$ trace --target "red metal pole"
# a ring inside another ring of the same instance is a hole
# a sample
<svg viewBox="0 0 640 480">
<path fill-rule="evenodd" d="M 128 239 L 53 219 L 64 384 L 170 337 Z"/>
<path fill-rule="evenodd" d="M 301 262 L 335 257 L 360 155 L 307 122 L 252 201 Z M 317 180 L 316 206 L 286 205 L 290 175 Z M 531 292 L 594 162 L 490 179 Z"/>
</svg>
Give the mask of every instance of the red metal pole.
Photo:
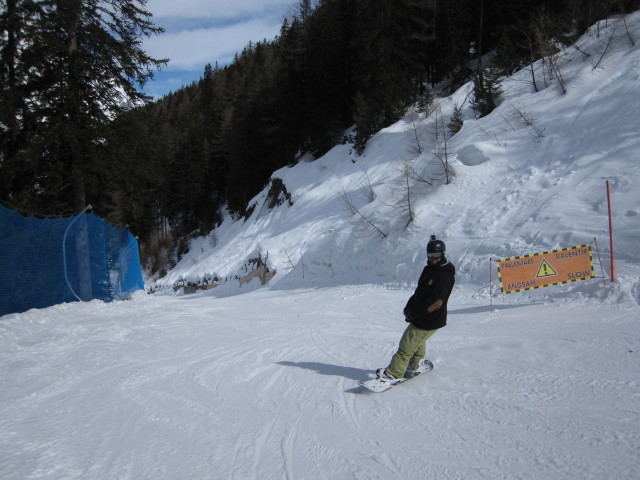
<svg viewBox="0 0 640 480">
<path fill-rule="evenodd" d="M 611 278 L 611 282 L 614 282 L 614 272 L 615 268 L 614 263 L 613 235 L 612 222 L 612 214 L 610 192 L 610 185 L 608 180 L 606 181 L 607 197 L 608 206 L 609 224 L 610 248 L 610 262 Z"/>
<path fill-rule="evenodd" d="M 492 314 L 492 259 L 490 256 L 490 263 L 489 261 L 490 271 L 490 287 L 489 291 L 490 301 L 490 311 Z"/>
</svg>

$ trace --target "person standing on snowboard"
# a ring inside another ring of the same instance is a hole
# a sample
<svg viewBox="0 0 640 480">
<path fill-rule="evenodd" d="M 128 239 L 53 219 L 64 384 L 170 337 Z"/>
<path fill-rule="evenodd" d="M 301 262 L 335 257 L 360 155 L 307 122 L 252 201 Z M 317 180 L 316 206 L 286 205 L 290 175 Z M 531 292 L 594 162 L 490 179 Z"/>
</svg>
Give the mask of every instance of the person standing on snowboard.
<svg viewBox="0 0 640 480">
<path fill-rule="evenodd" d="M 415 376 L 425 371 L 426 341 L 439 329 L 446 325 L 447 315 L 447 303 L 455 282 L 455 267 L 445 256 L 446 247 L 444 242 L 438 239 L 432 234 L 427 246 L 428 264 L 423 270 L 414 293 L 409 299 L 404 309 L 405 320 L 409 323 L 400 341 L 398 351 L 394 354 L 388 367 L 378 369 L 376 373 L 380 380 L 395 383 L 401 378 Z"/>
</svg>

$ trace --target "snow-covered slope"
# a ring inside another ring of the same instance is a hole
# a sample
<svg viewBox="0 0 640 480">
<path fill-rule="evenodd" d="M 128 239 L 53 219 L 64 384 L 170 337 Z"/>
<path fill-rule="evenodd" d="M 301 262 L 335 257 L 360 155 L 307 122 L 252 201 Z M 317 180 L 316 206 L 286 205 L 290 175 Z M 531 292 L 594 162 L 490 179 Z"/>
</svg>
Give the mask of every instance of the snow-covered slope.
<svg viewBox="0 0 640 480">
<path fill-rule="evenodd" d="M 640 196 L 637 185 L 640 178 L 640 57 L 637 43 L 632 47 L 621 19 L 612 19 L 589 31 L 578 43 L 579 49 L 570 47 L 558 56 L 567 93 L 563 94 L 558 82 L 548 79 L 541 61 L 535 65 L 538 93 L 534 89 L 528 68 L 503 81 L 501 105 L 492 114 L 477 121 L 469 105 L 470 83 L 450 97 L 438 99 L 439 111 L 425 118 L 410 111 L 404 119 L 373 136 L 363 156 L 356 156 L 348 145 L 339 145 L 321 158 L 277 171 L 272 176 L 282 180 L 293 201 L 268 210 L 267 188 L 254 199 L 255 209 L 247 221 L 226 220 L 215 232 L 216 246 L 210 237 L 194 240 L 190 251 L 168 275 L 155 283 L 159 288 L 216 277 L 222 279 L 247 274 L 247 261 L 260 256 L 276 274 L 271 283 L 287 287 L 319 284 L 392 283 L 401 284 L 414 281 L 422 268 L 425 242 L 432 233 L 445 240 L 459 270 L 459 281 L 481 290 L 488 287 L 488 258 L 501 258 L 598 241 L 602 255 L 608 258 L 608 223 L 605 181 L 611 183 L 617 257 L 621 261 L 620 275 L 633 275 L 621 263 L 640 264 Z M 415 220 L 407 229 L 401 210 L 394 206 L 400 164 L 409 160 L 418 174 L 434 168 L 434 123 L 449 121 L 454 105 L 463 106 L 465 121 L 462 130 L 446 144 L 455 176 L 451 185 L 412 183 Z M 344 194 L 362 214 L 384 233 L 385 237 L 345 207 Z M 638 37 L 638 14 L 625 19 L 632 38 Z M 417 134 L 423 154 L 415 154 Z M 640 299 L 637 282 L 633 288 Z"/>
<path fill-rule="evenodd" d="M 474 121 L 466 103 L 464 129 L 449 141 L 456 175 L 452 184 L 415 187 L 415 221 L 405 230 L 401 212 L 392 206 L 397 163 L 406 160 L 428 169 L 430 154 L 415 155 L 408 131 L 427 132 L 434 121 L 412 114 L 373 137 L 362 158 L 340 145 L 322 158 L 277 171 L 294 203 L 264 208 L 267 190 L 257 197 L 254 213 L 245 223 L 226 220 L 214 235 L 193 241 L 190 252 L 158 286 L 171 293 L 174 282 L 242 276 L 248 260 L 260 256 L 277 273 L 265 288 L 257 280 L 241 285 L 233 279 L 216 288 L 189 295 L 150 295 L 140 292 L 129 302 L 67 304 L 0 317 L 0 479 L 166 480 L 397 479 L 473 480 L 480 479 L 634 480 L 640 477 L 640 222 L 640 135 L 640 12 L 625 19 L 635 43 L 632 47 L 621 19 L 609 20 L 583 37 L 579 46 L 563 53 L 562 66 L 567 94 L 553 84 L 534 92 L 526 70 L 503 82 L 504 102 L 488 117 Z M 429 340 L 428 353 L 435 370 L 380 395 L 366 392 L 357 384 L 390 360 L 405 325 L 401 312 L 424 263 L 424 247 L 430 233 L 443 237 L 458 272 L 446 327 Z M 616 283 L 603 278 L 504 296 L 489 291 L 490 259 L 592 242 L 596 236 L 608 272 L 606 180 L 611 182 L 617 259 Z M 387 235 L 381 236 L 348 213 L 341 199 L 343 193 Z M 469 94 L 469 84 L 439 104 L 445 119 Z M 518 121 L 518 111 L 525 113 L 539 131 Z"/>
</svg>

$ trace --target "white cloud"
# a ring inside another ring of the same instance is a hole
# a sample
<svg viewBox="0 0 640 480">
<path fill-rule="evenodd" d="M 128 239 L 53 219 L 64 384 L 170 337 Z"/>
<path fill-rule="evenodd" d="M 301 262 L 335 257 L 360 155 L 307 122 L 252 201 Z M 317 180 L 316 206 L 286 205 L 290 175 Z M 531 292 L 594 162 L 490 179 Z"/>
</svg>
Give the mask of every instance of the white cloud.
<svg viewBox="0 0 640 480">
<path fill-rule="evenodd" d="M 232 62 L 235 53 L 240 53 L 249 41 L 272 40 L 278 34 L 284 17 L 294 10 L 295 0 L 148 0 L 146 7 L 153 15 L 152 20 L 154 24 L 165 29 L 165 33 L 144 39 L 143 49 L 154 58 L 170 58 L 169 64 L 144 89 L 155 96 L 160 96 L 172 90 L 176 90 L 176 81 L 186 85 L 199 78 L 206 64 L 218 62 L 221 67 Z"/>
<path fill-rule="evenodd" d="M 206 18 L 219 20 L 232 19 L 249 16 L 269 15 L 274 12 L 286 12 L 290 6 L 296 3 L 292 0 L 217 0 L 149 0 L 145 8 L 153 13 L 156 23 L 163 24 L 157 20 L 177 18 L 182 19 L 198 19 Z"/>
<path fill-rule="evenodd" d="M 177 32 L 168 32 L 145 40 L 144 47 L 148 54 L 156 58 L 171 58 L 166 69 L 201 70 L 208 62 L 213 64 L 217 61 L 222 65 L 229 63 L 236 52 L 240 52 L 250 41 L 272 40 L 279 32 L 280 24 L 268 19 L 255 19 L 218 28 L 201 28 L 193 30 L 184 30 Z"/>
</svg>

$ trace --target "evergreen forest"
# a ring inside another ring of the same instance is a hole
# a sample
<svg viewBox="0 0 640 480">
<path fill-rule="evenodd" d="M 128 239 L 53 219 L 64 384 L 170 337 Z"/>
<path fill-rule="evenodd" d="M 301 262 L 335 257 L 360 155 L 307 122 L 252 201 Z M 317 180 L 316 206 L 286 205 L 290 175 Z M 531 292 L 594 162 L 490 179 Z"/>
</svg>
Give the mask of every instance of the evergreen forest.
<svg viewBox="0 0 640 480">
<path fill-rule="evenodd" d="M 251 199 L 266 186 L 275 170 L 311 156 L 317 158 L 339 143 L 349 143 L 357 154 L 362 154 L 371 135 L 405 115 L 406 109 L 428 104 L 436 84 L 451 91 L 472 80 L 476 98 L 470 99 L 478 116 L 487 115 L 500 100 L 496 80 L 570 44 L 595 21 L 640 8 L 638 0 L 298 0 L 275 38 L 247 44 L 229 65 L 205 64 L 200 80 L 153 102 L 140 92 L 147 81 L 170 60 L 152 58 L 140 48 L 140 37 L 163 34 L 145 8 L 146 0 L 0 0 L 0 203 L 29 215 L 55 217 L 76 214 L 90 203 L 95 213 L 114 225 L 127 226 L 139 238 L 146 268 L 158 272 L 184 251 L 189 237 L 208 233 L 222 221 L 224 209 L 239 220 L 252 212 Z"/>
</svg>

